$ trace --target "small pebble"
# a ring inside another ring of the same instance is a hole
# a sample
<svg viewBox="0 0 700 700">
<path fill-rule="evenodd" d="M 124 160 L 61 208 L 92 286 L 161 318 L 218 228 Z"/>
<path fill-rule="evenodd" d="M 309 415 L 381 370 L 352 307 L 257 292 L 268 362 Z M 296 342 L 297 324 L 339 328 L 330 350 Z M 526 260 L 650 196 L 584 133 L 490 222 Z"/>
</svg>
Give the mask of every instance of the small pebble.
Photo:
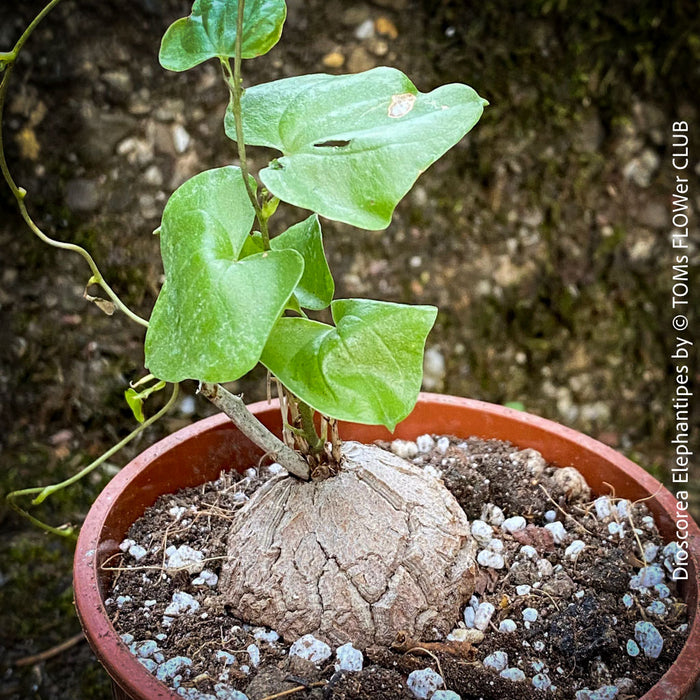
<svg viewBox="0 0 700 700">
<path fill-rule="evenodd" d="M 524 584 L 516 586 L 516 594 L 519 596 L 526 596 L 530 594 L 531 590 L 531 586 L 527 584 Z"/>
<path fill-rule="evenodd" d="M 265 642 L 269 644 L 273 644 L 279 640 L 279 635 L 276 631 L 272 630 L 267 630 L 264 628 L 257 628 L 253 633 L 254 638 L 261 642 Z"/>
<path fill-rule="evenodd" d="M 467 628 L 474 628 L 475 618 L 475 611 L 471 606 L 467 606 L 464 611 L 463 617 L 465 624 Z"/>
<path fill-rule="evenodd" d="M 581 540 L 576 539 L 566 549 L 564 554 L 565 558 L 574 561 L 576 560 L 585 547 L 585 543 Z"/>
<path fill-rule="evenodd" d="M 525 621 L 531 622 L 535 622 L 538 617 L 538 611 L 533 608 L 525 608 L 522 612 L 522 616 Z"/>
<path fill-rule="evenodd" d="M 626 649 L 629 656 L 634 657 L 638 656 L 640 653 L 640 649 L 637 643 L 633 639 L 629 639 L 626 645 Z"/>
<path fill-rule="evenodd" d="M 508 665 L 508 656 L 506 652 L 502 651 L 496 651 L 484 658 L 482 663 L 485 668 L 492 669 L 499 672 L 505 669 Z"/>
<path fill-rule="evenodd" d="M 146 556 L 147 550 L 142 546 L 137 544 L 133 544 L 128 548 L 128 553 L 137 561 L 141 559 Z"/>
<path fill-rule="evenodd" d="M 624 525 L 620 523 L 614 522 L 608 523 L 608 531 L 612 537 L 613 536 L 618 535 L 620 539 L 624 538 Z"/>
<path fill-rule="evenodd" d="M 203 569 L 199 575 L 192 582 L 193 585 L 206 585 L 210 587 L 215 587 L 218 583 L 218 575 L 208 569 Z"/>
<path fill-rule="evenodd" d="M 430 452 L 434 449 L 435 445 L 435 441 L 432 436 L 428 434 L 420 435 L 416 440 L 416 444 L 418 452 L 425 454 Z"/>
<path fill-rule="evenodd" d="M 233 665 L 236 661 L 235 656 L 228 652 L 224 650 L 217 650 L 215 654 L 216 661 L 223 662 L 226 666 Z"/>
<path fill-rule="evenodd" d="M 246 650 L 249 656 L 251 664 L 256 668 L 260 663 L 261 656 L 259 648 L 254 644 L 250 644 Z"/>
<path fill-rule="evenodd" d="M 567 532 L 563 525 L 560 521 L 556 521 L 543 526 L 551 533 L 556 544 L 561 544 L 564 540 L 566 538 Z"/>
<path fill-rule="evenodd" d="M 504 545 L 503 541 L 497 538 L 494 538 L 489 541 L 486 548 L 492 551 L 498 553 L 502 552 L 504 549 Z"/>
<path fill-rule="evenodd" d="M 495 606 L 489 602 L 485 602 L 480 604 L 475 614 L 474 625 L 477 629 L 482 631 L 486 629 L 495 611 Z"/>
<path fill-rule="evenodd" d="M 553 573 L 553 567 L 551 563 L 546 559 L 540 559 L 537 563 L 536 567 L 539 578 L 545 578 L 550 577 Z"/>
<path fill-rule="evenodd" d="M 327 644 L 317 639 L 312 634 L 307 634 L 295 641 L 290 647 L 289 652 L 289 656 L 297 656 L 308 661 L 315 663 L 323 662 L 331 656 L 331 649 Z"/>
<path fill-rule="evenodd" d="M 517 668 L 506 668 L 500 672 L 500 676 L 505 679 L 518 682 L 525 680 L 525 675 L 523 671 Z"/>
<path fill-rule="evenodd" d="M 157 670 L 158 665 L 155 660 L 148 658 L 136 658 L 151 674 L 155 674 Z"/>
<path fill-rule="evenodd" d="M 662 583 L 663 584 L 658 584 L 654 585 L 654 589 L 660 599 L 665 599 L 670 597 L 670 590 L 668 586 Z"/>
<path fill-rule="evenodd" d="M 545 691 L 549 689 L 552 685 L 551 681 L 547 675 L 543 673 L 539 673 L 532 678 L 532 684 L 536 689 Z"/>
<path fill-rule="evenodd" d="M 374 35 L 374 22 L 371 18 L 367 18 L 360 24 L 356 28 L 354 32 L 355 38 L 362 40 L 370 38 Z"/>
<path fill-rule="evenodd" d="M 187 545 L 182 545 L 176 548 L 172 546 L 165 551 L 168 556 L 165 564 L 167 573 L 171 575 L 180 570 L 185 570 L 190 574 L 199 574 L 204 567 L 203 559 L 204 555 L 201 551 L 195 550 Z"/>
<path fill-rule="evenodd" d="M 132 653 L 139 657 L 144 658 L 148 658 L 152 656 L 159 650 L 158 646 L 156 642 L 152 640 L 148 640 L 137 644 L 130 649 Z"/>
<path fill-rule="evenodd" d="M 634 600 L 631 594 L 627 593 L 625 593 L 622 598 L 623 603 L 627 609 L 631 609 L 632 608 L 634 604 Z"/>
<path fill-rule="evenodd" d="M 656 527 L 655 526 L 654 520 L 652 516 L 646 516 L 642 517 L 642 524 L 646 530 L 652 530 Z"/>
<path fill-rule="evenodd" d="M 514 620 L 509 619 L 505 619 L 500 622 L 499 627 L 499 632 L 508 633 L 516 631 L 517 626 Z"/>
<path fill-rule="evenodd" d="M 618 693 L 618 687 L 607 685 L 606 686 L 602 686 L 596 690 L 592 690 L 585 688 L 576 692 L 575 700 L 614 700 Z"/>
<path fill-rule="evenodd" d="M 180 591 L 177 591 L 173 594 L 171 602 L 166 608 L 163 615 L 170 617 L 175 617 L 184 613 L 196 612 L 200 606 L 198 601 L 188 593 Z"/>
<path fill-rule="evenodd" d="M 421 699 L 426 699 L 431 698 L 435 691 L 444 684 L 443 677 L 428 667 L 424 669 L 416 670 L 410 673 L 407 680 L 407 686 L 414 696 Z"/>
<path fill-rule="evenodd" d="M 543 641 L 542 640 L 538 640 L 534 642 L 533 647 L 535 651 L 540 652 L 544 650 L 545 649 L 545 645 Z M 542 670 L 540 669 L 535 669 L 538 670 Z"/>
<path fill-rule="evenodd" d="M 158 668 L 156 675 L 157 679 L 161 681 L 166 682 L 173 679 L 187 668 L 192 666 L 192 661 L 189 657 L 177 656 L 161 664 Z"/>
<path fill-rule="evenodd" d="M 482 519 L 492 525 L 499 527 L 501 526 L 505 519 L 504 514 L 501 508 L 494 504 L 485 504 L 482 509 L 482 513 L 481 515 Z"/>
<path fill-rule="evenodd" d="M 521 516 L 514 516 L 503 521 L 501 528 L 510 533 L 516 532 L 525 529 L 526 525 L 526 520 Z"/>
<path fill-rule="evenodd" d="M 121 635 L 121 639 L 126 645 L 130 645 L 134 640 L 134 638 L 133 634 L 128 633 L 124 633 L 126 634 Z"/>
<path fill-rule="evenodd" d="M 131 596 L 127 595 L 125 596 L 117 596 L 116 601 L 117 607 L 121 609 L 123 605 L 132 600 Z"/>
<path fill-rule="evenodd" d="M 621 499 L 616 503 L 616 508 L 618 515 L 621 519 L 627 519 L 630 513 L 629 509 L 630 505 L 630 501 L 625 499 Z"/>
<path fill-rule="evenodd" d="M 652 615 L 656 615 L 661 617 L 667 615 L 667 610 L 665 604 L 659 600 L 655 600 L 646 608 L 647 613 Z"/>
<path fill-rule="evenodd" d="M 217 700 L 249 700 L 247 695 L 241 691 L 219 683 L 214 686 Z"/>
<path fill-rule="evenodd" d="M 451 690 L 438 690 L 431 696 L 431 700 L 461 700 L 461 696 L 455 692 Z"/>
<path fill-rule="evenodd" d="M 441 454 L 445 454 L 449 448 L 450 444 L 450 439 L 446 437 L 442 437 L 437 440 L 436 447 L 437 451 L 441 453 Z"/>
<path fill-rule="evenodd" d="M 172 131 L 173 144 L 177 153 L 181 154 L 185 152 L 189 146 L 191 141 L 191 136 L 182 125 L 177 124 L 173 126 Z"/>
<path fill-rule="evenodd" d="M 555 521 L 557 516 L 557 512 L 553 510 L 549 510 L 544 513 L 544 517 L 546 522 L 551 523 Z"/>
<path fill-rule="evenodd" d="M 533 546 L 529 545 L 523 545 L 520 549 L 518 555 L 533 560 L 538 558 L 538 552 Z"/>
<path fill-rule="evenodd" d="M 363 655 L 361 651 L 353 647 L 352 643 L 347 643 L 337 648 L 336 653 L 335 671 L 357 672 L 362 671 L 363 665 Z"/>
<path fill-rule="evenodd" d="M 643 546 L 643 552 L 644 560 L 648 563 L 653 562 L 656 557 L 658 553 L 659 547 L 651 542 L 646 542 Z"/>
<path fill-rule="evenodd" d="M 471 524 L 471 534 L 481 546 L 486 546 L 493 538 L 493 527 L 482 520 L 474 520 Z"/>
<path fill-rule="evenodd" d="M 631 578 L 629 586 L 631 590 L 638 590 L 642 588 L 651 588 L 656 585 L 664 582 L 665 576 L 663 569 L 658 565 L 655 564 L 647 567 L 642 567 L 639 571 L 639 573 Z"/>
<path fill-rule="evenodd" d="M 660 633 L 652 623 L 646 622 L 637 622 L 635 626 L 635 639 L 646 657 L 654 659 L 658 658 L 663 648 L 663 639 Z"/>
<path fill-rule="evenodd" d="M 610 499 L 606 496 L 601 496 L 594 501 L 594 505 L 596 512 L 597 518 L 600 520 L 604 520 L 611 516 L 612 512 Z"/>
<path fill-rule="evenodd" d="M 484 549 L 479 552 L 477 556 L 477 561 L 481 566 L 494 569 L 502 569 L 506 565 L 502 555 L 489 549 Z"/>
<path fill-rule="evenodd" d="M 446 637 L 447 641 L 454 641 L 463 643 L 466 642 L 472 644 L 478 644 L 484 640 L 484 632 L 476 629 L 467 629 L 459 627 L 452 630 Z"/>
<path fill-rule="evenodd" d="M 411 459 L 417 455 L 418 449 L 415 442 L 398 439 L 393 441 L 392 442 L 390 448 L 394 454 L 404 459 Z"/>
</svg>

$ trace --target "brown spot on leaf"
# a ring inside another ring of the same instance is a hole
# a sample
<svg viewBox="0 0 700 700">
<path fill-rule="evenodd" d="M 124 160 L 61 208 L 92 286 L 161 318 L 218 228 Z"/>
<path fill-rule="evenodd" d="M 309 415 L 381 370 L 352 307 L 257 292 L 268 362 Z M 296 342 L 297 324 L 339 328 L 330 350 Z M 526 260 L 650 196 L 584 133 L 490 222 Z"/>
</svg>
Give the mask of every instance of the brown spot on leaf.
<svg viewBox="0 0 700 700">
<path fill-rule="evenodd" d="M 393 95 L 388 111 L 388 116 L 392 118 L 401 118 L 410 112 L 413 108 L 416 101 L 416 96 L 410 93 L 403 93 L 405 94 Z"/>
</svg>

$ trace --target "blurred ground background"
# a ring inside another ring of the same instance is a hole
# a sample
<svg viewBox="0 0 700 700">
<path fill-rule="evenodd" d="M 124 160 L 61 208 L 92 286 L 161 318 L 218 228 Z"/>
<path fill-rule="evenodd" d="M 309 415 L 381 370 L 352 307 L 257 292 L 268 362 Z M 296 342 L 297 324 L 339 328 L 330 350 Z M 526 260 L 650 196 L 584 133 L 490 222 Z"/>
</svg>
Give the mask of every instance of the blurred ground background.
<svg viewBox="0 0 700 700">
<path fill-rule="evenodd" d="M 423 92 L 452 80 L 469 83 L 492 103 L 473 132 L 417 182 L 386 232 L 366 232 L 324 222 L 326 249 L 337 280 L 337 296 L 363 296 L 439 305 L 440 315 L 429 342 L 426 388 L 501 403 L 518 401 L 528 410 L 569 425 L 610 444 L 669 484 L 673 408 L 670 210 L 675 174 L 670 157 L 672 122 L 683 119 L 691 125 L 690 193 L 693 212 L 700 206 L 699 164 L 700 18 L 695 1 L 584 3 L 550 0 L 480 3 L 446 0 L 292 1 L 283 41 L 265 57 L 245 64 L 247 84 L 308 72 L 348 72 L 388 63 L 405 71 Z M 51 235 L 88 246 L 110 283 L 133 309 L 148 317 L 162 279 L 157 239 L 151 235 L 167 197 L 189 175 L 236 159 L 220 123 L 227 99 L 213 63 L 180 75 L 165 73 L 156 62 L 160 35 L 173 20 L 190 12 L 187 1 L 125 0 L 119 3 L 64 0 L 35 33 L 14 75 L 7 104 L 5 134 L 11 167 L 39 224 Z M 4 186 L 0 188 L 0 462 L 0 493 L 66 478 L 132 429 L 134 422 L 121 397 L 128 381 L 142 374 L 142 331 L 121 316 L 107 317 L 81 298 L 89 273 L 81 258 L 43 246 L 25 229 Z M 1 504 L 0 511 L 0 698 L 108 698 L 108 683 L 83 642 L 47 662 L 14 668 L 15 661 L 64 641 L 80 630 L 72 609 L 71 545 L 40 533 Z M 212 412 L 189 385 L 177 411 L 89 479 L 43 506 L 41 516 L 53 523 L 79 522 L 102 485 L 135 453 L 169 431 Z M 0 3 L 0 50 L 9 50 L 41 3 Z M 233 387 L 252 401 L 264 397 L 264 376 L 259 373 Z M 698 264 L 698 218 L 693 214 L 693 266 Z M 302 211 L 287 210 L 278 223 L 299 221 Z M 695 275 L 691 308 L 695 314 L 700 286 Z M 694 471 L 694 513 L 698 513 L 698 472 Z"/>
</svg>

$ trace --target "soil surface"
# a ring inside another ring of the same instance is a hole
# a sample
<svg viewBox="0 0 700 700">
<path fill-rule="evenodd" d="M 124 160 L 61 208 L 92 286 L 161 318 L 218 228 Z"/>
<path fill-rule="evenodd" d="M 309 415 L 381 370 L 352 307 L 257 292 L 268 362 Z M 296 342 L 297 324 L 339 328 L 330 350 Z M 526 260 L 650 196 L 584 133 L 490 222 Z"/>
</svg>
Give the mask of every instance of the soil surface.
<svg viewBox="0 0 700 700">
<path fill-rule="evenodd" d="M 268 479 L 267 493 L 282 483 L 277 469 L 251 468 L 244 476 L 226 473 L 216 482 L 162 497 L 134 524 L 108 568 L 116 572 L 107 606 L 118 632 L 148 670 L 192 700 L 212 700 L 236 689 L 257 700 L 303 685 L 292 697 L 357 700 L 432 697 L 418 692 L 415 678 L 440 674 L 433 691 L 443 687 L 458 693 L 462 700 L 527 700 L 545 696 L 565 700 L 589 700 L 576 692 L 614 686 L 619 700 L 638 698 L 660 678 L 682 648 L 687 632 L 685 605 L 678 599 L 669 572 L 674 552 L 663 543 L 645 504 L 604 497 L 595 499 L 577 470 L 552 468 L 533 449 L 521 450 L 497 441 L 451 439 L 424 435 L 415 444 L 397 440 L 393 450 L 404 454 L 412 444 L 413 463 L 422 468 L 425 479 L 443 479 L 471 521 L 471 531 L 479 547 L 476 591 L 453 618 L 451 634 L 416 635 L 396 628 L 392 644 L 359 643 L 332 626 L 313 635 L 297 633 L 285 623 L 285 631 L 255 625 L 228 601 L 220 576 L 232 554 L 227 545 L 229 527 L 236 522 L 236 513 Z M 299 572 L 314 583 L 301 548 L 297 546 Z M 260 611 L 272 606 L 273 592 L 266 607 L 264 589 L 255 602 Z M 268 519 L 276 522 L 283 514 L 268 503 Z M 377 561 L 376 577 L 381 579 L 386 561 Z M 356 659 L 342 662 L 350 644 Z M 285 545 L 276 537 L 270 553 Z M 291 606 L 292 588 L 285 593 Z M 232 566 L 251 567 L 233 560 Z"/>
<path fill-rule="evenodd" d="M 694 2 L 603 3 L 497 2 L 482 6 L 455 0 L 291 1 L 283 40 L 265 58 L 246 62 L 246 85 L 308 72 L 359 71 L 382 63 L 403 69 L 423 92 L 448 81 L 468 82 L 492 104 L 467 138 L 425 174 L 400 206 L 387 232 L 364 232 L 323 221 L 326 246 L 340 297 L 369 296 L 395 301 L 437 304 L 441 314 L 428 342 L 425 388 L 503 403 L 517 400 L 529 410 L 567 424 L 611 444 L 670 485 L 674 435 L 671 290 L 670 201 L 676 175 L 671 163 L 671 124 L 682 118 L 697 129 L 700 86 L 700 19 Z M 147 318 L 160 285 L 162 269 L 154 236 L 163 203 L 178 184 L 198 170 L 235 161 L 236 153 L 220 125 L 227 96 L 212 65 L 175 76 L 157 66 L 157 47 L 167 25 L 190 10 L 185 0 L 125 0 L 119 3 L 63 0 L 28 41 L 9 88 L 4 131 L 10 167 L 37 222 L 48 234 L 87 246 L 110 283 L 133 309 Z M 117 314 L 109 318 L 82 298 L 89 272 L 81 258 L 45 247 L 26 230 L 6 187 L 0 187 L 0 458 L 0 492 L 59 481 L 76 472 L 135 427 L 122 395 L 129 381 L 142 376 L 142 330 Z M 48 538 L 2 504 L 0 508 L 0 698 L 109 698 L 109 684 L 84 643 L 16 668 L 15 662 L 55 647 L 80 631 L 72 607 L 70 543 Z M 187 386 L 175 412 L 80 484 L 51 498 L 35 513 L 52 524 L 80 523 L 96 494 L 116 470 L 154 439 L 214 410 Z M 42 3 L 0 3 L 0 51 L 9 50 Z M 256 401 L 266 393 L 260 371 L 231 388 Z M 691 138 L 689 189 L 694 212 L 698 207 L 697 139 Z M 699 481 L 696 462 L 689 482 L 697 520 Z M 284 210 L 277 231 L 305 216 L 303 211 Z M 698 286 L 692 286 L 689 310 L 698 309 Z M 697 216 L 691 217 L 691 237 L 697 237 Z M 689 358 L 697 365 L 697 342 Z"/>
</svg>

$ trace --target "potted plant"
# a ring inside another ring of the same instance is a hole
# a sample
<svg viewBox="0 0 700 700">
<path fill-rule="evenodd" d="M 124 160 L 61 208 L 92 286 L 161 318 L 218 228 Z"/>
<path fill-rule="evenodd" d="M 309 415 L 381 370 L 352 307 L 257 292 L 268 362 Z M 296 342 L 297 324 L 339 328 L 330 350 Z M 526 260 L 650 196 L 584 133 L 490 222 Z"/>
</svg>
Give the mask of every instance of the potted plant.
<svg viewBox="0 0 700 700">
<path fill-rule="evenodd" d="M 416 490 L 433 504 L 438 528 L 420 521 L 409 575 L 378 583 L 392 594 L 361 623 L 352 615 L 339 619 L 349 588 L 338 588 L 336 608 L 326 607 L 315 633 L 340 636 L 350 623 L 361 644 L 387 643 L 405 627 L 418 640 L 447 634 L 449 620 L 474 590 L 477 574 L 475 545 L 468 525 L 439 481 L 393 463 L 389 468 L 378 448 L 363 449 L 340 441 L 340 437 L 370 441 L 394 435 L 413 439 L 425 432 L 504 438 L 523 448 L 533 447 L 562 466 L 575 465 L 598 491 L 607 479 L 627 499 L 654 498 L 659 514 L 671 512 L 672 503 L 643 472 L 602 446 L 517 412 L 426 397 L 413 412 L 420 387 L 423 349 L 437 310 L 361 299 L 333 300 L 333 281 L 323 252 L 320 216 L 375 230 L 387 227 L 396 204 L 424 170 L 467 133 L 478 120 L 486 103 L 470 87 L 452 84 L 422 95 L 399 70 L 380 68 L 350 76 L 312 75 L 286 79 L 242 90 L 242 61 L 267 52 L 279 39 L 287 8 L 282 0 L 236 2 L 197 0 L 189 17 L 177 21 L 166 33 L 161 48 L 161 64 L 177 72 L 211 59 L 219 62 L 231 98 L 224 128 L 239 148 L 240 167 L 228 166 L 199 173 L 176 190 L 165 207 L 159 233 L 166 279 L 149 322 L 134 316 L 113 293 L 92 262 L 92 283 L 103 287 L 113 303 L 147 327 L 144 364 L 151 373 L 127 392 L 127 400 L 142 421 L 142 402 L 153 392 L 188 379 L 200 381 L 200 392 L 229 416 L 245 441 L 220 416 L 155 446 L 123 471 L 98 500 L 85 525 L 76 554 L 76 603 L 90 640 L 112 674 L 124 667 L 116 682 L 132 697 L 167 697 L 167 692 L 128 653 L 106 618 L 104 562 L 116 552 L 132 520 L 159 495 L 212 478 L 234 457 L 241 469 L 249 464 L 255 445 L 292 474 L 253 495 L 237 525 L 239 553 L 251 555 L 246 566 L 230 565 L 225 574 L 248 618 L 260 604 L 245 577 L 265 578 L 254 566 L 264 562 L 269 545 L 265 522 L 284 515 L 269 504 L 283 494 L 285 512 L 305 518 L 300 540 L 289 544 L 292 555 L 302 547 L 306 533 L 316 536 L 324 516 L 301 507 L 323 499 L 366 507 L 367 517 L 375 517 L 389 502 L 394 510 L 407 513 L 417 504 L 409 499 Z M 260 361 L 278 383 L 280 413 L 258 405 L 252 411 L 220 385 L 245 375 Z M 273 591 L 264 591 L 268 598 L 256 625 L 272 619 L 288 636 L 308 629 L 308 617 Z M 273 238 L 269 224 L 281 200 L 315 213 Z M 272 147 L 284 153 L 259 174 L 262 186 L 248 173 L 246 145 Z M 669 676 L 648 698 L 679 697 L 690 687 L 692 672 L 681 664 Z M 311 319 L 308 314 L 329 309 L 334 324 Z M 330 536 L 334 544 L 366 546 L 350 537 Z M 411 608 L 417 580 L 426 601 Z M 690 657 L 699 640 L 695 628 L 684 654 Z M 23 192 L 8 178 L 25 216 Z M 688 588 L 688 606 L 697 606 L 697 590 Z M 697 540 L 693 541 L 690 567 L 697 567 Z M 8 74 L 23 41 L 6 60 Z M 340 553 L 323 551 L 328 561 L 339 561 Z M 37 503 L 52 491 L 37 489 Z M 344 520 L 354 520 L 357 510 L 349 510 Z M 187 466 L 177 471 L 175 459 Z"/>
</svg>

